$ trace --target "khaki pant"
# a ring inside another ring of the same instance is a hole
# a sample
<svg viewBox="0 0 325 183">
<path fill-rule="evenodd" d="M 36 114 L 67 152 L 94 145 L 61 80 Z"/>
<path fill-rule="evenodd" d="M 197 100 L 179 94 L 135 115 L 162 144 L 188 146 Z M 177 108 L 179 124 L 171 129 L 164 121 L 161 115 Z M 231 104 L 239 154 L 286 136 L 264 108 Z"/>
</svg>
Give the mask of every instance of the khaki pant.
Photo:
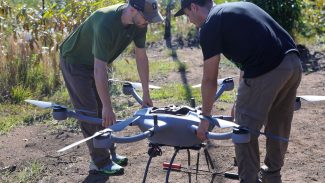
<svg viewBox="0 0 325 183">
<path fill-rule="evenodd" d="M 62 57 L 60 60 L 60 66 L 71 101 L 75 109 L 80 109 L 90 111 L 88 112 L 79 112 L 88 116 L 101 118 L 102 108 L 102 104 L 96 89 L 94 77 L 94 70 L 92 66 L 77 64 L 72 64 L 66 63 Z M 109 150 L 105 149 L 94 148 L 92 140 L 88 140 L 87 144 L 92 160 L 98 168 L 104 167 L 111 162 Z M 100 130 L 105 129 L 100 125 L 94 125 L 86 123 L 79 121 L 82 132 L 84 137 L 88 137 L 92 135 L 96 132 Z M 110 149 L 111 153 L 115 153 L 115 149 L 114 144 Z"/>
<path fill-rule="evenodd" d="M 249 127 L 247 128 L 259 130 L 265 125 L 265 132 L 282 137 L 289 138 L 297 89 L 301 80 L 302 69 L 299 57 L 294 53 L 288 53 L 285 57 L 280 65 L 271 71 L 259 77 L 246 79 L 242 79 L 239 85 L 235 111 L 235 120 L 239 125 Z M 238 166 L 238 171 L 241 182 L 250 183 L 258 182 L 258 173 L 260 170 L 260 160 L 259 153 L 258 136 L 251 134 L 251 142 L 242 144 L 235 144 L 235 149 Z M 266 145 L 266 156 L 264 162 L 268 168 L 269 176 L 264 175 L 262 182 L 281 183 L 281 178 L 280 170 L 284 163 L 284 158 L 288 145 L 288 143 L 277 140 L 271 138 L 267 138 Z"/>
</svg>

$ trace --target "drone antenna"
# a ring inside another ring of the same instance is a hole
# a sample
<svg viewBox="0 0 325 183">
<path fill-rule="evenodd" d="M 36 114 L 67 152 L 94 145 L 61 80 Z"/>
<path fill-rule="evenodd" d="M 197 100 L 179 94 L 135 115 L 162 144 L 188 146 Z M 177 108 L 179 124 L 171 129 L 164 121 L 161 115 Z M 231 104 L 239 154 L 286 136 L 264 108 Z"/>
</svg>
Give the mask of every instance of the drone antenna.
<svg viewBox="0 0 325 183">
<path fill-rule="evenodd" d="M 190 101 L 191 107 L 194 108 L 196 107 L 195 98 L 192 97 Z"/>
<path fill-rule="evenodd" d="M 157 126 L 158 124 L 158 122 L 157 115 L 153 115 L 154 121 L 154 126 Z"/>
</svg>

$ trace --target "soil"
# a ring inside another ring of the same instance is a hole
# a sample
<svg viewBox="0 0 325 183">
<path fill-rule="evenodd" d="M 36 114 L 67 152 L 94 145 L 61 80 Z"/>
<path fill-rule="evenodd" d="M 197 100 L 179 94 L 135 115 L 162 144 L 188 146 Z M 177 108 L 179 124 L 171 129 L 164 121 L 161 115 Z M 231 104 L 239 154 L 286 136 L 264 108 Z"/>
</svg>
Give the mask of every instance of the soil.
<svg viewBox="0 0 325 183">
<path fill-rule="evenodd" d="M 86 145 L 82 144 L 73 149 L 60 154 L 57 150 L 82 138 L 82 134 L 78 131 L 67 128 L 61 129 L 54 128 L 52 123 L 35 123 L 31 125 L 18 127 L 8 134 L 0 136 L 0 170 L 6 167 L 11 167 L 11 175 L 19 172 L 31 162 L 37 161 L 43 165 L 43 170 L 38 180 L 30 182 L 55 183 L 78 182 L 142 182 L 143 177 L 148 158 L 148 141 L 145 140 L 129 144 L 119 144 L 117 150 L 119 154 L 129 157 L 129 163 L 125 168 L 125 175 L 108 177 L 100 174 L 88 174 L 88 167 L 89 157 Z M 323 142 L 325 138 L 325 102 L 309 103 L 303 101 L 301 110 L 295 112 L 288 151 L 286 155 L 285 164 L 282 170 L 283 182 L 294 183 L 308 183 L 325 182 L 325 146 Z M 191 86 L 200 82 L 202 75 L 202 58 L 201 51 L 196 48 L 184 48 L 177 51 L 171 61 L 184 62 L 189 66 L 184 74 L 177 71 L 170 73 L 168 77 L 153 81 L 157 85 L 171 81 L 187 83 Z M 238 182 L 221 176 L 224 172 L 236 172 L 238 168 L 234 167 L 234 147 L 230 140 L 224 141 L 211 141 L 208 146 L 208 150 L 216 167 L 214 171 L 218 173 L 213 182 L 229 183 Z M 298 92 L 299 95 L 325 95 L 325 59 L 324 55 L 317 60 L 318 68 L 309 70 L 308 74 L 304 73 Z M 162 167 L 163 162 L 169 162 L 174 151 L 173 147 L 162 147 L 162 155 L 152 159 L 146 182 L 154 183 L 165 182 L 166 171 Z M 207 173 L 208 167 L 204 157 L 204 153 L 200 150 L 200 170 L 196 180 L 195 174 L 191 175 L 192 182 L 211 182 L 212 174 Z M 173 171 L 170 175 L 169 182 L 189 182 L 187 169 L 179 171 Z M 238 71 L 230 66 L 220 69 L 220 78 L 238 75 Z M 177 156 L 175 162 L 181 164 L 184 168 L 188 164 L 186 150 L 181 150 Z M 225 110 L 215 110 L 214 114 L 229 114 L 231 104 L 223 103 Z M 135 127 L 130 127 L 117 135 L 133 134 L 140 131 Z M 261 136 L 260 141 L 261 161 L 265 155 L 265 138 Z M 149 51 L 149 59 L 154 60 L 162 54 L 159 50 Z M 191 164 L 196 165 L 197 150 L 191 150 Z M 163 106 L 167 104 L 156 102 L 155 106 Z"/>
</svg>

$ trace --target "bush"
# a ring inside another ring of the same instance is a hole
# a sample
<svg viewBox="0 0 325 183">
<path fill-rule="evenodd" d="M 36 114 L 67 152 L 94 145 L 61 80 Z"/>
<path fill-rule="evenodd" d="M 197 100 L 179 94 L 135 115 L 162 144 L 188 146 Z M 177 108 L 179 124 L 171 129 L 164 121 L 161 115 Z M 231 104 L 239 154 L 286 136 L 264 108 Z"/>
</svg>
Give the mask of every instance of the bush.
<svg viewBox="0 0 325 183">
<path fill-rule="evenodd" d="M 11 90 L 11 98 L 12 102 L 17 103 L 19 103 L 28 98 L 31 96 L 31 91 L 27 88 L 22 87 L 24 86 L 18 85 L 16 86 L 14 86 Z"/>
<path fill-rule="evenodd" d="M 299 21 L 299 18 L 301 14 L 301 8 L 302 0 L 245 0 L 251 2 L 257 5 L 263 9 L 269 14 L 286 30 L 292 35 L 293 31 L 293 30 Z"/>
<path fill-rule="evenodd" d="M 323 42 L 325 42 L 325 13 L 324 9 L 325 5 L 325 0 L 304 0 L 302 7 L 304 13 L 304 17 L 303 15 L 300 20 L 298 29 L 301 34 L 306 37 L 309 37 L 317 35 L 323 36 Z"/>
</svg>

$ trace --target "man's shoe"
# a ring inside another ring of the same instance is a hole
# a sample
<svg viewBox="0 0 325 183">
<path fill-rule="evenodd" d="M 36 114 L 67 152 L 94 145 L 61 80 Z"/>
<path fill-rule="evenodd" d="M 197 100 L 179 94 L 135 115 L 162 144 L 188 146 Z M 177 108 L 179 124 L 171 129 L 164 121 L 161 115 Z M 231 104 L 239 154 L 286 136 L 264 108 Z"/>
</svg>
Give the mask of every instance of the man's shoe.
<svg viewBox="0 0 325 183">
<path fill-rule="evenodd" d="M 127 157 L 116 154 L 113 154 L 112 157 L 112 161 L 121 166 L 126 166 L 128 162 L 128 158 Z"/>
<path fill-rule="evenodd" d="M 105 166 L 106 167 L 99 168 L 95 165 L 93 161 L 91 161 L 89 167 L 89 172 L 92 173 L 96 172 L 111 176 L 118 175 L 123 175 L 124 173 L 124 168 L 117 164 L 113 162 Z"/>
</svg>

